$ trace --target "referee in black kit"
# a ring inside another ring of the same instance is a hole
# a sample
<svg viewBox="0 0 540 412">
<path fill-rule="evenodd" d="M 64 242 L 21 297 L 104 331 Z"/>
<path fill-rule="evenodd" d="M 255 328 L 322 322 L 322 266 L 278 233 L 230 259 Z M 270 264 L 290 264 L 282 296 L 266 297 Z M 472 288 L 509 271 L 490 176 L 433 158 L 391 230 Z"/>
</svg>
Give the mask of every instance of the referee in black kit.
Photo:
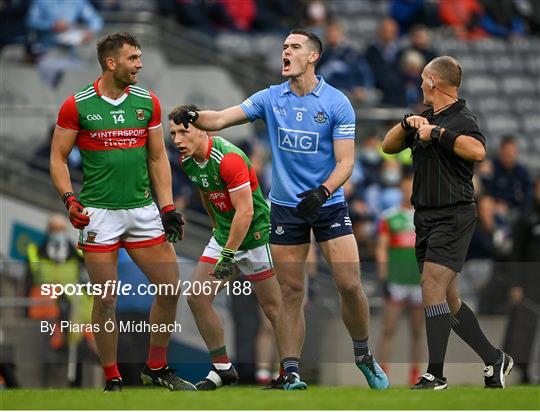
<svg viewBox="0 0 540 412">
<path fill-rule="evenodd" d="M 484 373 L 485 388 L 504 388 L 506 375 L 510 374 L 513 364 L 512 358 L 492 345 L 482 331 L 474 312 L 459 298 L 457 274 L 462 268 L 477 219 L 476 206 L 474 202 L 472 178 L 474 162 L 482 161 L 485 157 L 485 138 L 479 129 L 476 118 L 467 107 L 464 100 L 458 98 L 458 90 L 461 84 L 462 70 L 457 60 L 449 56 L 442 56 L 431 61 L 422 72 L 423 103 L 430 108 L 420 115 L 406 114 L 401 122 L 393 127 L 383 139 L 383 152 L 390 154 L 400 152 L 408 147 L 412 149 L 414 172 L 413 194 L 411 200 L 415 208 L 416 252 L 419 269 L 422 274 L 421 286 L 426 320 L 426 331 L 429 353 L 429 364 L 426 372 L 411 389 L 446 389 L 448 385 L 443 373 L 444 360 L 451 328 L 481 357 L 485 364 Z"/>
</svg>

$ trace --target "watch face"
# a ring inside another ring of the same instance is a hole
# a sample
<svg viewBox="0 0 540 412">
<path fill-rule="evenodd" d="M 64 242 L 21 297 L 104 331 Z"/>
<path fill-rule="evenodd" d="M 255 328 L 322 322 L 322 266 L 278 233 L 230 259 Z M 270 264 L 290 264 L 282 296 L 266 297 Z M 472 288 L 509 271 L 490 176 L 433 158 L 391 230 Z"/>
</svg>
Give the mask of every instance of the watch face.
<svg viewBox="0 0 540 412">
<path fill-rule="evenodd" d="M 440 135 L 440 129 L 439 127 L 435 127 L 431 132 L 431 138 L 435 140 L 439 139 Z"/>
</svg>

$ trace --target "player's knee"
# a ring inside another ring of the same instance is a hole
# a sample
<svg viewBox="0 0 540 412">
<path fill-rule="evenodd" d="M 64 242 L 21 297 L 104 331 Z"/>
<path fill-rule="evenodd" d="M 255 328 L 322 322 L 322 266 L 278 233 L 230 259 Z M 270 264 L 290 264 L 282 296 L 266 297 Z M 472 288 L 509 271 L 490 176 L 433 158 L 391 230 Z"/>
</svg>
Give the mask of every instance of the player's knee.
<svg viewBox="0 0 540 412">
<path fill-rule="evenodd" d="M 269 300 L 262 302 L 261 300 L 261 306 L 263 311 L 265 315 L 272 324 L 274 324 L 277 319 L 278 318 L 281 305 L 279 300 L 275 299 L 273 300 Z"/>
<path fill-rule="evenodd" d="M 201 294 L 191 294 L 187 296 L 187 301 L 189 306 L 192 311 L 195 311 L 203 307 L 210 305 L 212 302 L 208 297 L 208 296 Z"/>
<path fill-rule="evenodd" d="M 111 316 L 115 313 L 117 301 L 117 297 L 114 295 L 107 295 L 105 296 L 95 296 L 93 306 L 94 304 L 94 310 L 98 311 L 100 315 L 105 316 Z"/>
<path fill-rule="evenodd" d="M 453 288 L 449 288 L 446 292 L 446 299 L 448 303 L 451 308 L 453 313 L 457 312 L 461 304 L 458 291 L 457 290 Z"/>
<path fill-rule="evenodd" d="M 281 288 L 283 300 L 284 304 L 290 305 L 292 304 L 296 304 L 300 305 L 302 303 L 304 295 L 304 289 L 303 284 L 297 284 L 290 283 L 286 284 L 281 284 Z"/>
<path fill-rule="evenodd" d="M 346 282 L 337 285 L 339 292 L 343 300 L 355 300 L 359 299 L 361 292 L 361 286 L 359 281 L 354 280 Z"/>
<path fill-rule="evenodd" d="M 421 281 L 422 297 L 431 297 L 436 294 L 444 293 L 443 286 L 434 277 L 430 276 L 426 276 L 424 275 Z"/>
<path fill-rule="evenodd" d="M 178 295 L 176 294 L 163 294 L 161 295 L 156 295 L 155 299 L 158 305 L 163 306 L 169 307 L 171 308 L 176 307 L 178 300 Z"/>
</svg>

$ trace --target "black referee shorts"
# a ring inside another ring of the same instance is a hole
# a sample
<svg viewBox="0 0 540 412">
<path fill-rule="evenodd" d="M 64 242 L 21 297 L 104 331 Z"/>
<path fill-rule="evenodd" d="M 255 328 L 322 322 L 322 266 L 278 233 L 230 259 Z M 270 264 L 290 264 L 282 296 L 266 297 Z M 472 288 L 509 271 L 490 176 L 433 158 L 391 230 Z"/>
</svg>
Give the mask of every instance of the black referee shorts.
<svg viewBox="0 0 540 412">
<path fill-rule="evenodd" d="M 439 208 L 431 208 L 416 210 L 414 217 L 414 222 L 416 230 L 416 255 L 419 271 L 423 273 L 423 266 L 425 261 L 439 264 L 459 273 L 462 269 L 474 230 L 477 217 L 476 203 L 469 203 Z"/>
</svg>

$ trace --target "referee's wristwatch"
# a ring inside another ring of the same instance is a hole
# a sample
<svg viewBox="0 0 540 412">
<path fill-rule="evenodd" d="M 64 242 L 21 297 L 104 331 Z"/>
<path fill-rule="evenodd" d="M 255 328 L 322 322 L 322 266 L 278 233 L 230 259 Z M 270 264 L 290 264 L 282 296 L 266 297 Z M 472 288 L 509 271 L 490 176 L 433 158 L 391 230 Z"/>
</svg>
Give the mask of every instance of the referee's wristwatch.
<svg viewBox="0 0 540 412">
<path fill-rule="evenodd" d="M 437 141 L 440 139 L 441 133 L 441 127 L 439 126 L 437 126 L 431 130 L 430 136 L 433 141 Z"/>
</svg>

